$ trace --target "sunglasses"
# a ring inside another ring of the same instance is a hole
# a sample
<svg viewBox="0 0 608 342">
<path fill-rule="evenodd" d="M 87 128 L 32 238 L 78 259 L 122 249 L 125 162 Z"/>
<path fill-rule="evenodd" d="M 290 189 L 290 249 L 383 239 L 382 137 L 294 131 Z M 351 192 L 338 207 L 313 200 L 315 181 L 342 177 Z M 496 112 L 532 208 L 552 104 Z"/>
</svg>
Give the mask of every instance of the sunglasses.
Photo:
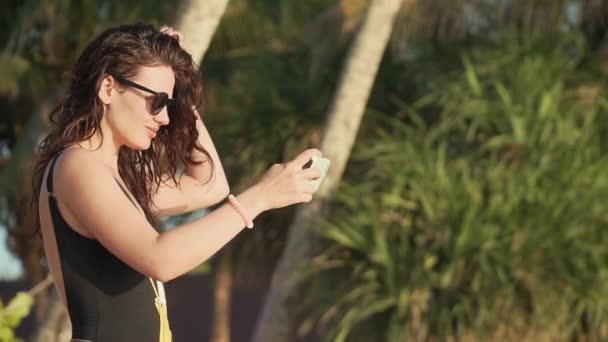
<svg viewBox="0 0 608 342">
<path fill-rule="evenodd" d="M 124 85 L 138 89 L 154 95 L 152 100 L 151 111 L 152 115 L 156 115 L 161 112 L 166 105 L 169 109 L 174 104 L 174 100 L 169 98 L 168 94 L 164 92 L 157 92 L 150 89 L 146 87 L 129 80 L 121 77 L 113 76 L 118 82 Z"/>
</svg>

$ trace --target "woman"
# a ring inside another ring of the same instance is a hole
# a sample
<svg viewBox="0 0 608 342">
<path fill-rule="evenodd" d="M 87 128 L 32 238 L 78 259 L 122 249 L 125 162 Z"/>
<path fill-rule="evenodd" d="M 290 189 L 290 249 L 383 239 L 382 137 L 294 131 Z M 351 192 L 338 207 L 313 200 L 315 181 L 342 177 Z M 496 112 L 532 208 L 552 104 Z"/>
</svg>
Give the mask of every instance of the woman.
<svg viewBox="0 0 608 342">
<path fill-rule="evenodd" d="M 67 97 L 50 115 L 56 127 L 41 144 L 35 168 L 34 185 L 44 249 L 57 290 L 69 313 L 74 341 L 171 341 L 162 283 L 184 274 L 209 258 L 244 228 L 253 226 L 252 220 L 263 211 L 311 200 L 314 191 L 308 180 L 320 177 L 319 170 L 302 168 L 312 157 L 322 153 L 315 149 L 306 150 L 289 163 L 273 165 L 255 185 L 234 197 L 230 195 L 225 175 L 213 143 L 195 108 L 201 104 L 202 90 L 199 72 L 191 57 L 180 45 L 180 34 L 168 28 L 159 32 L 149 25 L 135 24 L 107 30 L 86 47 L 74 66 Z M 156 215 L 174 215 L 217 204 L 228 197 L 227 201 L 204 217 L 161 234 L 157 230 Z"/>
</svg>

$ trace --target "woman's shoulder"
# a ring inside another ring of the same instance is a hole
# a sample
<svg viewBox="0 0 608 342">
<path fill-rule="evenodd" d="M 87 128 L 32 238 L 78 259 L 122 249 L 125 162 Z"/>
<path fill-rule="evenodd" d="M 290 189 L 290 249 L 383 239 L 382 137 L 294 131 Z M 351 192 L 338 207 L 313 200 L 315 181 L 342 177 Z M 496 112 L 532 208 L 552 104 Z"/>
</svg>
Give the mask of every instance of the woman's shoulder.
<svg viewBox="0 0 608 342">
<path fill-rule="evenodd" d="M 75 147 L 73 148 L 68 148 L 61 152 L 56 158 L 54 169 L 54 179 L 58 187 L 69 186 L 67 187 L 78 186 L 89 183 L 103 182 L 112 179 L 112 171 L 100 161 L 92 156 L 90 151 L 81 148 Z"/>
<path fill-rule="evenodd" d="M 68 147 L 61 152 L 56 158 L 55 165 L 55 172 L 68 172 L 83 169 L 88 169 L 92 170 L 97 169 L 101 170 L 103 166 L 101 163 L 91 156 L 91 152 L 79 147 Z"/>
</svg>

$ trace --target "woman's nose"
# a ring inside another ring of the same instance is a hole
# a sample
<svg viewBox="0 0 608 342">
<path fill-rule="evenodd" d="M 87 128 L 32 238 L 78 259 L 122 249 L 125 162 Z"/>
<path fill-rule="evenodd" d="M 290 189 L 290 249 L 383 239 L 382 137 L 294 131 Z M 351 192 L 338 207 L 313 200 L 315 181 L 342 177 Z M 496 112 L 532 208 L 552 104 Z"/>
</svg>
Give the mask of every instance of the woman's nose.
<svg viewBox="0 0 608 342">
<path fill-rule="evenodd" d="M 167 108 L 166 105 L 155 117 L 154 115 L 154 119 L 158 124 L 163 125 L 168 125 L 170 121 Z"/>
</svg>

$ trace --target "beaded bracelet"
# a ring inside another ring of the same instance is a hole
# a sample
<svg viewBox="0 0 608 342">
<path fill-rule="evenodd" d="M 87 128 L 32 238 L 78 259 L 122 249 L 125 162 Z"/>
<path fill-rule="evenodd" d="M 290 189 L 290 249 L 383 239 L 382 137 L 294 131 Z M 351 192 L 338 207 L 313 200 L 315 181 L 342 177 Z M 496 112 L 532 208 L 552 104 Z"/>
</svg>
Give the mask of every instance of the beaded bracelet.
<svg viewBox="0 0 608 342">
<path fill-rule="evenodd" d="M 233 208 L 235 209 L 245 222 L 246 223 L 246 227 L 250 229 L 254 226 L 253 222 L 245 212 L 238 202 L 237 201 L 234 195 L 230 194 L 228 197 L 228 199 Z"/>
</svg>

